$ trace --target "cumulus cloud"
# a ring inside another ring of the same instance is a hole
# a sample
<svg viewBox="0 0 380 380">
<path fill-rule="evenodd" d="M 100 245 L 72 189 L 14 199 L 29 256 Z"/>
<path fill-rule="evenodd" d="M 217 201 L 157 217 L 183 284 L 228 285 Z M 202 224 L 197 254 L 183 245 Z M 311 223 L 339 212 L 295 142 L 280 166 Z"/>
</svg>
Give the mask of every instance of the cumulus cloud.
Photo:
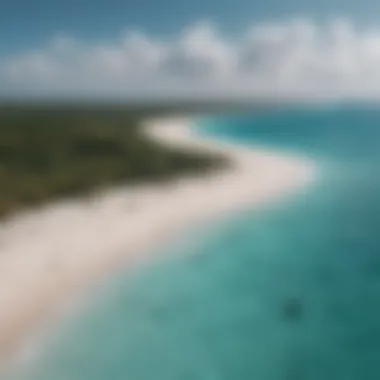
<svg viewBox="0 0 380 380">
<path fill-rule="evenodd" d="M 200 96 L 213 98 L 270 97 L 309 99 L 319 98 L 359 98 L 380 99 L 380 28 L 359 29 L 347 20 L 337 19 L 325 24 L 317 24 L 308 19 L 294 19 L 282 22 L 254 24 L 237 38 L 230 39 L 213 23 L 205 21 L 187 27 L 174 37 L 160 40 L 142 33 L 131 31 L 124 34 L 113 43 L 88 44 L 67 36 L 58 36 L 52 39 L 48 45 L 40 49 L 0 59 L 0 94 L 17 93 L 28 96 L 108 96 L 136 98 L 147 97 L 195 97 Z"/>
</svg>

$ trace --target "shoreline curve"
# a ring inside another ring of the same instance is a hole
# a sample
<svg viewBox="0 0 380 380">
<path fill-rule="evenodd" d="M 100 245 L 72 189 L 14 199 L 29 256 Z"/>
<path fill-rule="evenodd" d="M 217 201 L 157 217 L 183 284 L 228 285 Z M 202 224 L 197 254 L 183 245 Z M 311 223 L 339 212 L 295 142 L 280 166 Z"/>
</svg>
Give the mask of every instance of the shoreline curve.
<svg viewBox="0 0 380 380">
<path fill-rule="evenodd" d="M 192 129 L 191 120 L 186 118 L 167 118 L 146 121 L 145 132 L 161 143 L 184 149 L 205 151 L 224 154 L 231 162 L 231 167 L 202 176 L 181 178 L 170 184 L 155 184 L 132 186 L 123 186 L 84 200 L 58 202 L 27 213 L 20 213 L 10 220 L 0 224 L 0 362 L 6 363 L 12 355 L 21 351 L 30 333 L 41 325 L 59 305 L 74 296 L 78 290 L 88 287 L 101 277 L 109 274 L 121 267 L 130 267 L 153 256 L 155 248 L 174 238 L 179 232 L 196 224 L 209 221 L 219 216 L 253 207 L 259 207 L 292 194 L 309 184 L 316 178 L 316 165 L 306 158 L 287 155 L 272 149 L 256 147 L 252 148 L 196 134 Z"/>
</svg>

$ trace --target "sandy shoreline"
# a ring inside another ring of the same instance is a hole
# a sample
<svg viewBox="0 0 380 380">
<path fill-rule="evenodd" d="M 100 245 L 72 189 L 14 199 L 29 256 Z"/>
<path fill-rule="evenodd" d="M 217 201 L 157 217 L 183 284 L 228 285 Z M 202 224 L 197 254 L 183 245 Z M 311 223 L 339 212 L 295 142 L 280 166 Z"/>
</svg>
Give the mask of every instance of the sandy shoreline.
<svg viewBox="0 0 380 380">
<path fill-rule="evenodd" d="M 23 339 L 59 303 L 70 298 L 77 290 L 91 284 L 103 274 L 108 274 L 122 265 L 127 266 L 147 258 L 154 253 L 154 249 L 168 239 L 175 237 L 176 233 L 194 223 L 198 223 L 223 214 L 262 204 L 286 195 L 307 184 L 315 177 L 315 165 L 306 159 L 284 155 L 267 149 L 253 149 L 198 136 L 190 130 L 191 121 L 184 119 L 151 120 L 146 131 L 165 144 L 172 144 L 188 149 L 199 149 L 226 154 L 232 161 L 233 167 L 204 177 L 181 179 L 170 185 L 149 185 L 119 188 L 85 201 L 61 202 L 27 214 L 17 216 L 0 226 L 0 358 L 5 358 L 22 346 Z"/>
</svg>

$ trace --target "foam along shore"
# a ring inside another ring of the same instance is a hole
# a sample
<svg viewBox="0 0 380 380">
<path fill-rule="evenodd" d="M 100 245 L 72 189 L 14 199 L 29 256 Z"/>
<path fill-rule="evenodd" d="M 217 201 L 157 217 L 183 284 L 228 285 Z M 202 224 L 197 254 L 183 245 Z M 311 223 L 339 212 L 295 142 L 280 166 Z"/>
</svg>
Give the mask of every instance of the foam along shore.
<svg viewBox="0 0 380 380">
<path fill-rule="evenodd" d="M 209 220 L 222 214 L 265 203 L 291 193 L 310 182 L 315 176 L 315 165 L 306 159 L 293 157 L 265 149 L 253 149 L 200 136 L 191 130 L 191 119 L 158 119 L 147 122 L 145 131 L 161 142 L 192 150 L 200 149 L 224 154 L 231 159 L 231 167 L 207 175 L 177 180 L 171 184 L 157 184 L 121 187 L 84 200 L 59 202 L 34 211 L 20 213 L 0 225 L 0 358 L 8 358 L 10 354 L 22 348 L 28 334 L 40 325 L 45 317 L 60 304 L 96 280 L 122 266 L 127 267 L 153 256 L 158 245 L 176 236 L 179 231 L 193 224 Z"/>
</svg>

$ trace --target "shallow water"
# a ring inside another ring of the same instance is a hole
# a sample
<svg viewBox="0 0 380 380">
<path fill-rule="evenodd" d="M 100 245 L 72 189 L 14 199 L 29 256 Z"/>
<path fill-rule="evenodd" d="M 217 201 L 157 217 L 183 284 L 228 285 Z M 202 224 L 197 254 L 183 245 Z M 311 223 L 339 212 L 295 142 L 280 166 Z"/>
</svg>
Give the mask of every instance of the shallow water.
<svg viewBox="0 0 380 380">
<path fill-rule="evenodd" d="M 243 379 L 278 380 L 379 380 L 380 375 L 380 110 L 372 107 L 343 107 L 287 109 L 227 117 L 211 118 L 202 121 L 202 133 L 213 133 L 222 138 L 235 139 L 246 144 L 260 143 L 309 155 L 322 165 L 322 177 L 318 183 L 287 202 L 259 212 L 247 211 L 242 215 L 222 221 L 201 234 L 193 230 L 183 245 L 164 248 L 175 254 L 136 271 L 133 276 L 122 273 L 105 284 L 86 308 L 64 326 L 48 344 L 43 355 L 32 363 L 23 379 L 32 380 L 123 380 L 127 379 L 146 380 L 228 380 Z"/>
</svg>

